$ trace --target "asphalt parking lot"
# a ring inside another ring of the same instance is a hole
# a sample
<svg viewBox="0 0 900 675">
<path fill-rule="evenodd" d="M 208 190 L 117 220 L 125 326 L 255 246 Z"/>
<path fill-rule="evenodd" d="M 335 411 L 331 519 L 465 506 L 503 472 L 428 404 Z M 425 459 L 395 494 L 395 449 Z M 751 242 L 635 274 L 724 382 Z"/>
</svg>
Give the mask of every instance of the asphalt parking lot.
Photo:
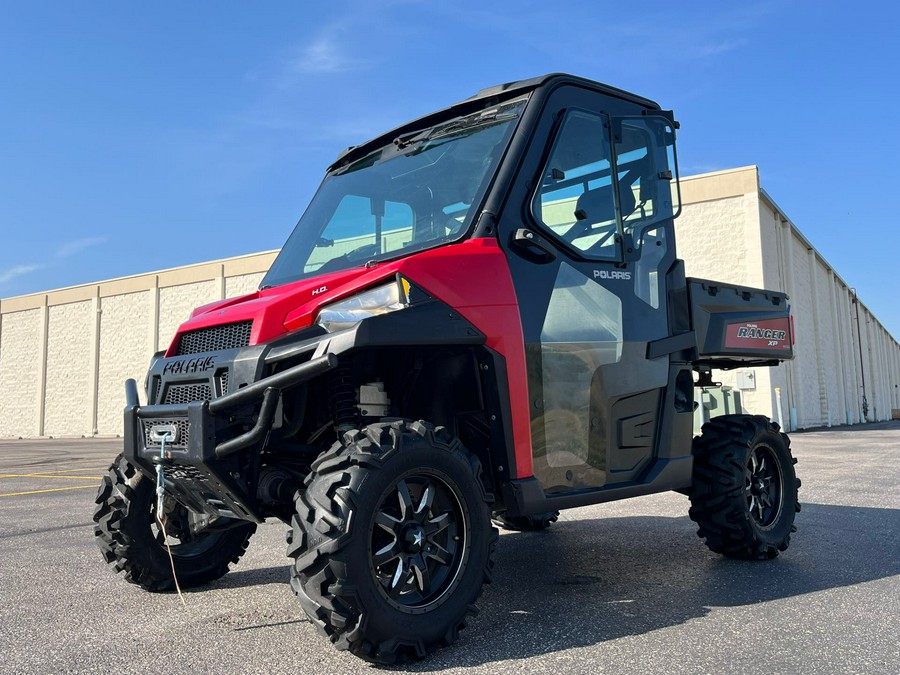
<svg viewBox="0 0 900 675">
<path fill-rule="evenodd" d="M 795 434 L 803 507 L 791 548 L 777 560 L 761 563 L 728 561 L 709 552 L 695 535 L 686 496 L 666 494 L 569 511 L 548 532 L 502 534 L 494 579 L 478 603 L 482 610 L 456 644 L 399 671 L 456 673 L 900 673 L 900 422 L 854 428 Z M 271 520 L 258 530 L 244 559 L 220 581 L 185 593 L 185 608 L 173 594 L 153 595 L 124 582 L 103 562 L 94 543 L 91 520 L 95 488 L 121 441 L 83 439 L 0 442 L 0 673 L 55 673 L 64 672 L 357 673 L 378 669 L 334 648 L 307 623 L 288 586 L 283 524 Z"/>
</svg>

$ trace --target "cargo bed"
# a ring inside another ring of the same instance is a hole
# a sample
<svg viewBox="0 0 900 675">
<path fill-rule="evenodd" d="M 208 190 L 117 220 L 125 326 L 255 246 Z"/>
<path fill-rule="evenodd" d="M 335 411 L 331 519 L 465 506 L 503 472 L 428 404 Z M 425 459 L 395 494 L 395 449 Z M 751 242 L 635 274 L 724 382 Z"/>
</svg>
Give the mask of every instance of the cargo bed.
<svg viewBox="0 0 900 675">
<path fill-rule="evenodd" d="M 687 278 L 690 303 L 691 326 L 695 334 L 698 354 L 695 364 L 723 369 L 740 367 L 774 365 L 793 358 L 793 336 L 788 296 L 780 292 L 751 288 L 702 279 Z"/>
</svg>

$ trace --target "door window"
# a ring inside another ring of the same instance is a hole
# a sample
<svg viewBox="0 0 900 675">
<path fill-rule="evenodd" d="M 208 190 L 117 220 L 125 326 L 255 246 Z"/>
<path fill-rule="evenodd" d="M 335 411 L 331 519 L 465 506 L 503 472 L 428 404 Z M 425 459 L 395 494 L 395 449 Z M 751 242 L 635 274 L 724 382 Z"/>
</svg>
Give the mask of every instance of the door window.
<svg viewBox="0 0 900 675">
<path fill-rule="evenodd" d="M 599 260 L 619 260 L 621 239 L 615 203 L 610 150 L 608 117 L 572 109 L 567 113 L 556 139 L 549 159 L 542 174 L 541 183 L 532 205 L 534 216 L 554 237 L 573 249 L 582 257 Z"/>
<path fill-rule="evenodd" d="M 674 153 L 674 131 L 670 122 L 663 117 L 645 116 L 638 118 L 616 118 L 612 120 L 614 131 L 616 176 L 624 238 L 630 248 L 637 251 L 643 243 L 649 226 L 676 217 L 678 210 L 677 169 Z M 658 240 L 650 238 L 654 246 Z"/>
</svg>

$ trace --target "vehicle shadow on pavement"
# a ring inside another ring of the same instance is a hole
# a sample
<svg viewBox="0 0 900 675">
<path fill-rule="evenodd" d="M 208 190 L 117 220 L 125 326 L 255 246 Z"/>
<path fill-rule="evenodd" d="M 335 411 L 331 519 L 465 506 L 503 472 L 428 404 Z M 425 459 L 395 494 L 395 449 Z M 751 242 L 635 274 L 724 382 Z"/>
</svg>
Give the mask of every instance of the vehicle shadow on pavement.
<svg viewBox="0 0 900 675">
<path fill-rule="evenodd" d="M 900 514 L 898 510 L 814 504 L 805 504 L 797 520 L 799 530 L 787 552 L 775 560 L 759 562 L 729 560 L 710 552 L 694 534 L 697 528 L 686 516 L 673 518 L 653 516 L 561 521 L 543 533 L 510 533 L 500 537 L 493 580 L 478 603 L 481 611 L 454 646 L 437 652 L 423 662 L 405 665 L 403 671 L 432 671 L 519 659 L 595 644 L 676 625 L 707 615 L 714 608 L 757 604 L 838 587 L 849 586 L 900 574 Z"/>
<path fill-rule="evenodd" d="M 239 566 L 220 579 L 198 588 L 198 592 L 211 588 L 231 588 L 256 587 L 269 584 L 289 585 L 289 562 L 286 557 L 283 565 L 241 570 Z"/>
</svg>

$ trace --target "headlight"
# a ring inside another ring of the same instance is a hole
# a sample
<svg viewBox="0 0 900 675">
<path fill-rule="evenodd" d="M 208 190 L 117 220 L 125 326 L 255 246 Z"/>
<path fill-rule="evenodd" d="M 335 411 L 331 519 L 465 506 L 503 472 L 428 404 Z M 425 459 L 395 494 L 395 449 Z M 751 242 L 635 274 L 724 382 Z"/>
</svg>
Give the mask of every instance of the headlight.
<svg viewBox="0 0 900 675">
<path fill-rule="evenodd" d="M 358 294 L 322 307 L 315 322 L 329 332 L 333 332 L 349 328 L 363 319 L 403 309 L 409 305 L 409 295 L 410 283 L 404 279 L 400 278 L 385 285 L 373 288 Z"/>
</svg>

